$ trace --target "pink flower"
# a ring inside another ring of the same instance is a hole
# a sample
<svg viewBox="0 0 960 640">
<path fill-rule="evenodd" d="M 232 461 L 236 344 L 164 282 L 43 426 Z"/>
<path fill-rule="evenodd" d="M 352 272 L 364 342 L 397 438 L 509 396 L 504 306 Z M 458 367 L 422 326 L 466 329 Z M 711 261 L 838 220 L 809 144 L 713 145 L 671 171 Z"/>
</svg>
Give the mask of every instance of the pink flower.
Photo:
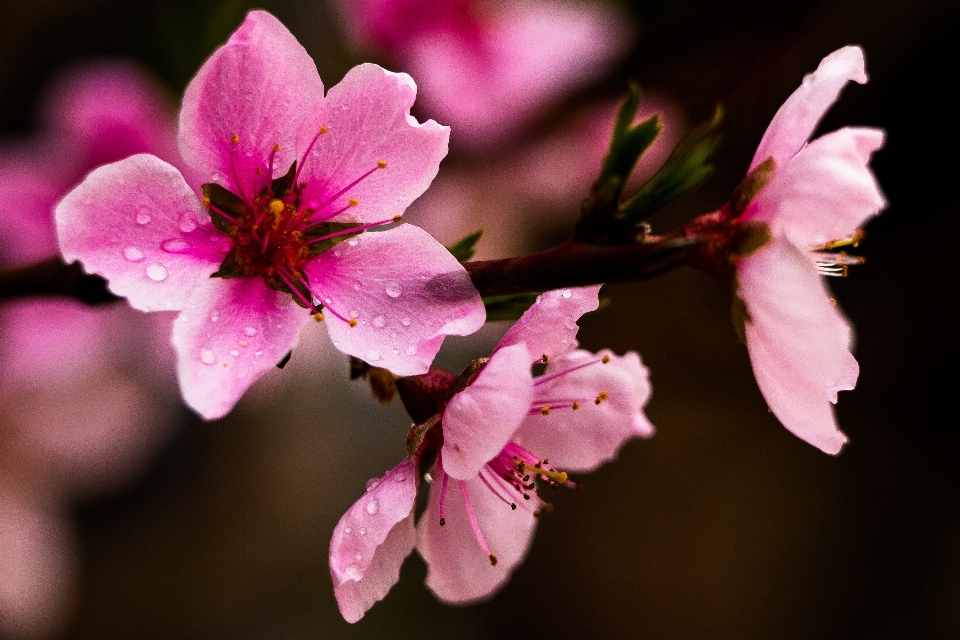
<svg viewBox="0 0 960 640">
<path fill-rule="evenodd" d="M 229 41 L 212 55 L 186 89 L 180 119 L 180 149 L 186 163 L 205 181 L 202 201 L 177 169 L 153 156 L 140 155 L 96 170 L 58 205 L 56 215 L 61 250 L 67 260 L 81 259 L 87 270 L 107 277 L 111 289 L 142 311 L 180 310 L 172 332 L 185 401 L 209 420 L 225 415 L 249 386 L 295 346 L 300 330 L 313 314 L 324 318 L 335 347 L 404 376 L 426 372 L 445 335 L 472 333 L 485 321 L 482 303 L 463 267 L 426 233 L 406 224 L 385 232 L 356 235 L 365 229 L 392 223 L 428 187 L 446 153 L 449 129 L 430 121 L 420 124 L 408 113 L 417 91 L 410 77 L 367 64 L 356 67 L 326 95 L 314 63 L 286 28 L 267 12 L 253 11 Z"/>
<path fill-rule="evenodd" d="M 426 107 L 453 125 L 456 143 L 494 148 L 557 99 L 597 78 L 625 50 L 631 36 L 623 18 L 607 6 L 561 0 L 512 0 L 505 2 L 474 0 L 439 1 L 435 0 L 345 0 L 340 3 L 355 40 L 368 47 L 388 53 L 420 78 Z"/>
<path fill-rule="evenodd" d="M 832 250 L 857 243 L 862 225 L 885 206 L 885 200 L 868 165 L 872 153 L 884 144 L 884 132 L 867 128 L 844 128 L 807 142 L 822 117 L 849 79 L 863 84 L 867 80 L 862 49 L 847 46 L 827 56 L 777 112 L 763 137 L 750 168 L 752 172 L 771 159 L 773 175 L 743 212 L 740 223 L 756 225 L 771 237 L 760 249 L 739 259 L 736 264 L 737 295 L 745 306 L 745 338 L 757 382 L 772 412 L 792 433 L 828 453 L 837 454 L 848 439 L 838 428 L 831 404 L 837 401 L 837 392 L 854 388 L 859 366 L 850 351 L 853 337 L 849 324 L 832 299 L 820 275 L 844 275 L 848 266 L 861 261 Z"/>
<path fill-rule="evenodd" d="M 619 357 L 606 350 L 595 354 L 576 348 L 577 317 L 597 307 L 599 286 L 544 293 L 501 341 L 488 360 L 476 362 L 453 388 L 461 388 L 425 426 L 429 428 L 414 458 L 408 458 L 382 478 L 369 481 L 366 495 L 351 507 L 336 526 L 330 546 L 330 566 L 340 610 L 347 620 L 354 623 L 397 582 L 401 563 L 416 545 L 428 566 L 427 584 L 441 600 L 463 604 L 488 597 L 504 584 L 525 555 L 533 536 L 537 517 L 550 506 L 540 496 L 536 481 L 554 486 L 574 486 L 566 471 L 588 471 L 613 458 L 626 439 L 652 436 L 653 428 L 641 410 L 651 394 L 647 371 L 634 351 Z M 413 511 L 418 482 L 417 469 L 435 459 L 428 508 L 415 526 Z M 531 377 L 531 363 L 549 361 L 542 376 Z"/>
</svg>

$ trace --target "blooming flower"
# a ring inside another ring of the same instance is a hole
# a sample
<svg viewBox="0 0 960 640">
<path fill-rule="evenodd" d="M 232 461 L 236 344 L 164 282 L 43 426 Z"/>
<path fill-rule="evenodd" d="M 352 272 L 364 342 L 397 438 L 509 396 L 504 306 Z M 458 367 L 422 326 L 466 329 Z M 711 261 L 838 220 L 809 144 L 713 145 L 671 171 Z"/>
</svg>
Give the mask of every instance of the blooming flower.
<svg viewBox="0 0 960 640">
<path fill-rule="evenodd" d="M 836 306 L 820 275 L 845 275 L 848 266 L 862 261 L 833 250 L 858 243 L 863 224 L 885 206 L 885 200 L 868 165 L 872 153 L 884 144 L 884 131 L 867 128 L 844 128 L 807 142 L 822 117 L 849 79 L 863 84 L 867 80 L 862 49 L 850 46 L 828 55 L 781 107 L 768 127 L 750 166 L 751 176 L 759 176 L 758 191 L 738 218 L 741 227 L 755 230 L 763 245 L 736 260 L 736 293 L 743 307 L 744 336 L 758 385 L 772 412 L 790 432 L 828 453 L 837 454 L 848 439 L 838 428 L 831 404 L 836 402 L 838 391 L 854 388 L 860 368 L 851 353 L 852 335 L 848 322 Z"/>
<path fill-rule="evenodd" d="M 346 0 L 340 3 L 355 41 L 391 55 L 420 79 L 427 108 L 453 125 L 457 143 L 493 148 L 516 133 L 518 127 L 536 117 L 540 111 L 564 94 L 595 79 L 625 50 L 630 38 L 623 18 L 606 6 L 560 0 L 512 0 L 504 3 L 479 0 L 440 1 L 436 0 Z"/>
<path fill-rule="evenodd" d="M 166 406 L 174 385 L 157 370 L 158 360 L 149 348 L 158 323 L 126 307 L 92 310 L 75 301 L 35 299 L 6 302 L 0 312 L 0 522 L 0 637 L 39 637 L 53 632 L 68 612 L 76 556 L 68 514 L 73 500 L 116 488 L 137 473 L 172 431 Z M 96 163 L 116 160 L 132 153 L 150 151 L 176 161 L 175 119 L 163 96 L 139 68 L 125 63 L 103 61 L 70 70 L 55 83 L 44 112 L 45 129 L 37 139 L 6 145 L 0 154 L 0 186 L 19 197 L 0 202 L 0 266 L 17 268 L 55 257 L 57 252 L 52 206 Z"/>
<path fill-rule="evenodd" d="M 314 63 L 288 30 L 268 13 L 254 10 L 230 40 L 213 54 L 187 88 L 180 117 L 179 146 L 185 162 L 203 178 L 202 200 L 177 169 L 153 156 L 139 155 L 96 170 L 58 205 L 56 215 L 61 250 L 67 260 L 80 259 L 87 270 L 106 276 L 111 289 L 141 311 L 180 310 L 173 332 L 182 390 L 187 403 L 209 420 L 226 414 L 250 385 L 294 346 L 301 328 L 312 316 L 323 319 L 336 348 L 404 376 L 426 371 L 445 335 L 472 333 L 485 321 L 482 303 L 463 267 L 424 231 L 405 225 L 384 232 L 360 234 L 363 230 L 396 222 L 407 206 L 429 186 L 447 149 L 449 129 L 431 121 L 420 124 L 409 113 L 417 89 L 410 77 L 367 64 L 352 69 L 326 96 Z"/>
<path fill-rule="evenodd" d="M 400 565 L 416 545 L 428 566 L 427 584 L 443 601 L 465 603 L 487 597 L 504 584 L 529 549 L 538 516 L 549 508 L 537 488 L 538 481 L 553 486 L 575 486 L 566 471 L 588 471 L 613 458 L 627 438 L 652 436 L 653 428 L 642 412 L 651 392 L 647 372 L 635 351 L 619 357 L 606 350 L 595 354 L 576 348 L 577 317 L 597 307 L 599 286 L 544 293 L 504 337 L 489 359 L 476 361 L 459 380 L 450 373 L 452 395 L 438 413 L 411 431 L 415 453 L 381 478 L 369 481 L 366 494 L 347 511 L 334 530 L 330 550 L 330 567 L 341 612 L 350 623 L 359 619 L 398 579 Z M 413 511 L 420 470 L 434 461 L 428 507 L 416 526 Z M 531 377 L 531 363 L 548 362 L 543 376 Z"/>
</svg>

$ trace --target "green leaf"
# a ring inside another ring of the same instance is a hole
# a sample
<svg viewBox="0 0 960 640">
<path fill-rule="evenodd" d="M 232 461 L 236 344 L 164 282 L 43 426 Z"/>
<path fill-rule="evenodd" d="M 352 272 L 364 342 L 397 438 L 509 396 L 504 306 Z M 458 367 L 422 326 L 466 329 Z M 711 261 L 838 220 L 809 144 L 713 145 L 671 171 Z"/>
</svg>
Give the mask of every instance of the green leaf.
<svg viewBox="0 0 960 640">
<path fill-rule="evenodd" d="M 713 118 L 693 131 L 675 149 L 661 169 L 633 196 L 621 208 L 621 214 L 624 219 L 636 228 L 666 205 L 699 185 L 713 170 L 711 162 L 713 153 L 719 143 L 719 136 L 716 131 L 722 119 L 722 110 L 718 107 Z"/>
<path fill-rule="evenodd" d="M 482 229 L 471 233 L 465 236 L 453 244 L 445 247 L 460 263 L 468 262 L 476 253 L 476 246 L 483 233 Z"/>
<path fill-rule="evenodd" d="M 537 293 L 523 293 L 521 294 L 515 294 L 496 296 L 491 296 L 483 298 L 486 309 L 487 317 L 487 322 L 500 321 L 514 321 L 520 318 L 523 314 L 536 300 L 539 294 Z"/>
<path fill-rule="evenodd" d="M 307 230 L 303 237 L 310 239 L 313 238 L 319 238 L 352 229 L 357 229 L 357 231 L 349 233 L 343 233 L 309 245 L 309 256 L 314 257 L 328 251 L 341 242 L 357 235 L 363 231 L 363 225 L 352 223 L 337 223 L 329 222 L 319 224 Z"/>
<path fill-rule="evenodd" d="M 206 199 L 208 199 L 211 218 L 214 225 L 221 232 L 228 235 L 234 235 L 237 229 L 236 225 L 219 214 L 217 210 L 221 211 L 236 220 L 241 221 L 249 215 L 249 211 L 246 205 L 239 197 L 217 183 L 206 183 L 201 186 L 201 190 Z"/>
<path fill-rule="evenodd" d="M 225 257 L 218 270 L 209 277 L 214 278 L 221 278 L 228 279 L 245 276 L 250 274 L 245 273 L 241 265 L 236 259 L 236 252 L 231 250 Z"/>
<path fill-rule="evenodd" d="M 271 184 L 271 197 L 280 199 L 284 197 L 291 189 L 296 172 L 297 162 L 294 161 L 287 173 L 284 176 L 274 179 Z"/>
</svg>

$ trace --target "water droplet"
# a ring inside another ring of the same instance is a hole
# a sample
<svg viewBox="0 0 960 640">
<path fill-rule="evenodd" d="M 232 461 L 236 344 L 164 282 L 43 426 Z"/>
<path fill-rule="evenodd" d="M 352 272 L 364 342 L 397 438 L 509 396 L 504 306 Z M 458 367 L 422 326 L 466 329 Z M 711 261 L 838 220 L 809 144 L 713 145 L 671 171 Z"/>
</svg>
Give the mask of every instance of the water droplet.
<svg viewBox="0 0 960 640">
<path fill-rule="evenodd" d="M 396 482 L 404 482 L 406 479 L 406 475 L 403 473 L 397 473 L 394 478 Z"/>
<path fill-rule="evenodd" d="M 256 328 L 252 326 L 246 326 L 244 329 L 245 336 L 246 335 L 250 337 L 256 336 L 258 332 L 257 328 Z"/>
<path fill-rule="evenodd" d="M 359 241 L 355 238 L 352 238 L 347 241 L 348 246 L 354 247 L 358 245 Z"/>
<path fill-rule="evenodd" d="M 331 300 L 329 297 L 327 297 L 323 299 L 325 305 L 330 305 L 332 301 Z"/>
<path fill-rule="evenodd" d="M 392 351 L 393 355 L 399 355 L 400 353 L 400 349 L 398 348 L 393 348 Z"/>
<path fill-rule="evenodd" d="M 369 362 L 373 362 L 377 361 L 381 359 L 381 355 L 379 351 L 375 350 L 369 350 L 365 359 Z"/>
<path fill-rule="evenodd" d="M 568 289 L 566 290 L 565 290 L 561 293 L 562 297 L 566 299 L 570 299 L 572 296 L 572 291 Z"/>
<path fill-rule="evenodd" d="M 230 352 L 230 355 L 234 357 L 238 357 L 240 355 L 240 351 L 236 349 L 232 349 Z"/>
<path fill-rule="evenodd" d="M 355 318 L 359 317 L 358 316 L 358 312 L 355 310 L 351 310 L 349 313 L 350 317 Z"/>
<path fill-rule="evenodd" d="M 158 263 L 152 263 L 147 267 L 146 272 L 147 276 L 152 280 L 156 282 L 160 282 L 164 280 L 168 277 L 168 272 L 166 267 Z"/>
<path fill-rule="evenodd" d="M 182 232 L 189 233 L 195 230 L 198 225 L 198 222 L 193 213 L 189 211 L 181 213 L 179 220 L 179 227 Z"/>
<path fill-rule="evenodd" d="M 354 564 L 350 564 L 344 569 L 344 573 L 347 578 L 354 581 L 359 581 L 362 577 L 362 573 L 358 567 Z"/>
<path fill-rule="evenodd" d="M 364 536 L 366 533 L 367 532 L 366 528 L 362 527 L 361 527 L 358 529 L 358 533 L 362 536 Z"/>
<path fill-rule="evenodd" d="M 346 525 L 344 528 L 344 532 L 348 534 L 349 534 L 352 532 L 352 528 L 350 525 Z"/>
<path fill-rule="evenodd" d="M 384 315 L 377 315 L 372 321 L 372 326 L 379 328 L 384 328 L 386 321 Z"/>
<path fill-rule="evenodd" d="M 214 323 L 218 322 L 220 315 L 218 311 L 214 310 L 211 314 L 210 317 L 210 321 Z"/>
<path fill-rule="evenodd" d="M 136 222 L 141 225 L 145 225 L 149 223 L 152 219 L 150 215 L 145 208 L 136 214 Z"/>
<path fill-rule="evenodd" d="M 125 249 L 123 253 L 125 258 L 130 261 L 135 262 L 142 260 L 144 256 L 143 252 L 137 247 L 130 246 Z"/>
<path fill-rule="evenodd" d="M 360 560 L 361 560 L 363 556 L 362 552 L 358 551 L 355 556 L 355 559 L 359 561 Z"/>
<path fill-rule="evenodd" d="M 402 318 L 401 323 L 405 326 L 410 326 L 412 321 L 410 317 L 406 317 Z"/>
<path fill-rule="evenodd" d="M 259 357 L 263 355 L 265 351 L 259 350 L 255 352 L 255 356 Z"/>
<path fill-rule="evenodd" d="M 201 349 L 200 358 L 203 363 L 207 365 L 213 365 L 216 361 L 216 357 L 214 352 L 210 347 L 205 347 Z"/>
<path fill-rule="evenodd" d="M 245 348 L 249 346 L 249 341 L 245 340 L 238 340 L 238 345 L 243 348 Z"/>
<path fill-rule="evenodd" d="M 433 476 L 429 472 L 424 474 L 424 481 L 428 484 L 432 484 L 433 482 Z"/>
<path fill-rule="evenodd" d="M 366 508 L 367 513 L 371 515 L 376 515 L 379 510 L 379 502 L 376 498 L 367 503 Z"/>
<path fill-rule="evenodd" d="M 371 491 L 377 487 L 381 482 L 381 478 L 372 478 L 367 481 L 366 486 L 366 491 Z"/>
<path fill-rule="evenodd" d="M 400 296 L 402 292 L 402 288 L 400 284 L 397 280 L 389 280 L 385 282 L 385 291 L 388 296 L 392 298 L 396 298 Z"/>
<path fill-rule="evenodd" d="M 410 345 L 406 350 L 406 355 L 411 356 L 416 355 L 417 351 L 416 347 L 414 345 Z"/>
<path fill-rule="evenodd" d="M 190 248 L 190 244 L 180 238 L 172 238 L 161 242 L 161 249 L 166 252 L 179 254 L 187 252 Z"/>
</svg>

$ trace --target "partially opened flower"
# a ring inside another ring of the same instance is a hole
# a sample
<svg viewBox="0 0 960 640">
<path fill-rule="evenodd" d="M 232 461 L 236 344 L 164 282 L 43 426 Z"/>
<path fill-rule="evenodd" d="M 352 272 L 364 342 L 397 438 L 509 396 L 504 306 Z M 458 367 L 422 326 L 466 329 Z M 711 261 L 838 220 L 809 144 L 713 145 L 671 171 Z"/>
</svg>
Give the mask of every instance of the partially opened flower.
<svg viewBox="0 0 960 640">
<path fill-rule="evenodd" d="M 445 602 L 467 603 L 488 597 L 504 584 L 528 551 L 538 517 L 549 508 L 537 485 L 575 486 L 567 471 L 588 471 L 613 458 L 626 439 L 651 436 L 654 430 L 642 411 L 651 393 L 647 371 L 634 351 L 619 357 L 606 350 L 595 354 L 576 348 L 577 317 L 598 306 L 598 286 L 544 293 L 502 340 L 489 358 L 476 361 L 461 377 L 435 370 L 425 388 L 431 388 L 439 408 L 436 413 L 412 429 L 408 447 L 413 454 L 381 479 L 369 482 L 366 494 L 342 518 L 335 529 L 330 550 L 330 566 L 340 610 L 348 621 L 356 621 L 396 583 L 403 560 L 416 545 L 428 566 L 427 585 Z M 415 526 L 413 511 L 420 471 L 429 468 L 432 481 L 427 509 Z M 549 362 L 542 376 L 531 376 L 532 364 Z"/>
<path fill-rule="evenodd" d="M 831 53 L 788 99 L 773 118 L 751 163 L 750 173 L 731 204 L 713 216 L 709 223 L 736 230 L 734 262 L 737 301 L 734 318 L 740 322 L 758 385 L 772 412 L 792 433 L 828 453 L 837 454 L 848 439 L 837 426 L 831 403 L 836 403 L 838 391 L 854 388 L 860 368 L 851 353 L 852 330 L 826 287 L 821 275 L 846 275 L 849 266 L 863 261 L 836 250 L 859 243 L 862 225 L 885 206 L 885 200 L 868 165 L 872 154 L 884 144 L 884 132 L 868 128 L 844 128 L 808 142 L 809 137 L 848 81 L 867 82 L 862 49 L 850 46 Z"/>
<path fill-rule="evenodd" d="M 246 389 L 295 345 L 300 330 L 312 317 L 325 320 L 335 347 L 404 376 L 426 372 L 445 335 L 472 333 L 486 318 L 480 298 L 461 265 L 424 231 L 405 225 L 379 233 L 360 232 L 397 221 L 407 206 L 429 186 L 447 149 L 449 130 L 432 121 L 420 123 L 408 114 L 417 90 L 410 77 L 367 64 L 352 69 L 326 96 L 313 61 L 285 27 L 267 12 L 252 11 L 238 31 L 206 62 L 187 88 L 180 117 L 180 149 L 185 161 L 204 181 L 201 198 L 178 170 L 154 156 L 140 155 L 96 170 L 56 208 L 60 247 L 67 260 L 79 259 L 88 270 L 108 278 L 110 289 L 143 311 L 180 310 L 173 333 L 185 401 L 208 419 L 226 414 Z"/>
</svg>

